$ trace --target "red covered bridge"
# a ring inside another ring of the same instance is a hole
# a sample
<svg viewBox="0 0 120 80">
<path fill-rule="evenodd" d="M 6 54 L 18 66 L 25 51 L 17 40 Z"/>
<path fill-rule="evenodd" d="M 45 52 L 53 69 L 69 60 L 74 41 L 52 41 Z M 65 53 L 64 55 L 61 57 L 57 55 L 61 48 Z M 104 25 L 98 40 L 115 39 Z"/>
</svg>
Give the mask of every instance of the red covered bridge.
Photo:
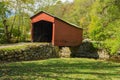
<svg viewBox="0 0 120 80">
<path fill-rule="evenodd" d="M 51 45 L 60 46 L 75 46 L 80 45 L 82 41 L 82 37 L 83 29 L 81 28 L 79 28 L 62 20 L 45 12 L 42 11 L 37 14 L 31 17 L 32 28 L 31 29 L 31 40 L 34 42 L 50 42 L 53 44 Z"/>
</svg>

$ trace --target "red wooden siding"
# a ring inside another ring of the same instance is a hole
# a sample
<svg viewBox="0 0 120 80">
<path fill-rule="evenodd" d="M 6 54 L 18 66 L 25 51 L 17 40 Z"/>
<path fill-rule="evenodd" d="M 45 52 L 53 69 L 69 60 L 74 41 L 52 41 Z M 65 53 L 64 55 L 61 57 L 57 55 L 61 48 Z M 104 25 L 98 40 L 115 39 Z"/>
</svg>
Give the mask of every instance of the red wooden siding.
<svg viewBox="0 0 120 80">
<path fill-rule="evenodd" d="M 55 37 L 54 44 L 58 46 L 59 45 L 60 46 L 64 46 L 62 45 L 67 46 L 76 46 L 80 44 L 81 44 L 82 40 L 82 30 L 74 27 L 66 23 L 62 22 L 58 19 L 55 19 L 55 35 L 54 33 Z"/>
<path fill-rule="evenodd" d="M 38 15 L 32 19 L 32 23 L 39 22 L 37 21 L 43 20 L 51 22 L 54 22 L 54 18 L 50 16 L 45 14 L 46 13 L 42 13 Z"/>
<path fill-rule="evenodd" d="M 37 22 L 42 21 L 52 22 L 52 42 L 51 40 L 52 45 L 59 46 L 76 46 L 81 44 L 82 42 L 82 37 L 83 29 L 79 28 L 77 28 L 74 26 L 65 22 L 64 21 L 49 14 L 44 12 L 41 12 L 37 14 L 32 17 L 31 18 L 31 25 L 32 23 L 31 27 L 32 25 L 31 30 L 31 41 L 33 41 L 34 35 L 33 24 Z M 37 27 L 40 27 L 42 26 L 38 26 L 40 25 L 40 23 Z"/>
</svg>

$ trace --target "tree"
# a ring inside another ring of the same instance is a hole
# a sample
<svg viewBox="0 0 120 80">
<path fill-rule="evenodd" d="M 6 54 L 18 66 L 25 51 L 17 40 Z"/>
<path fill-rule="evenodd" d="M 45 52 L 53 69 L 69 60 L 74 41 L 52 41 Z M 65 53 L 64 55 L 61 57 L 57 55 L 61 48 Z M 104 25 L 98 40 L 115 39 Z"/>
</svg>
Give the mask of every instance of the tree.
<svg viewBox="0 0 120 80">
<path fill-rule="evenodd" d="M 2 1 L 1 3 L 0 1 L 0 14 L 1 12 L 0 16 L 0 20 L 2 23 L 2 25 L 4 29 L 4 34 L 5 38 L 4 36 L 5 42 L 9 42 L 10 41 L 9 28 L 8 30 L 9 26 L 7 23 L 7 18 L 10 12 L 6 5 L 10 4 L 9 3 L 8 1 L 4 2 L 6 1 Z"/>
<path fill-rule="evenodd" d="M 120 45 L 119 40 L 120 42 L 120 36 L 117 35 L 120 33 L 119 28 L 120 30 L 120 14 L 117 12 L 120 12 L 120 5 L 119 0 L 96 0 L 92 7 L 91 14 L 90 12 L 91 20 L 91 21 L 89 25 L 89 31 L 90 37 L 91 39 L 105 42 L 105 45 L 109 50 L 111 54 L 115 53 L 119 48 L 120 47 L 119 43 Z M 113 43 L 112 44 L 112 45 L 109 44 Z"/>
<path fill-rule="evenodd" d="M 88 26 L 90 22 L 90 17 L 89 13 L 91 9 L 91 7 L 95 1 L 96 0 L 74 0 L 73 4 L 73 8 L 72 6 L 70 13 L 70 18 L 72 19 L 70 19 L 72 23 L 73 23 L 83 28 L 84 30 L 84 38 L 88 38 Z"/>
<path fill-rule="evenodd" d="M 25 41 L 26 39 L 26 35 L 27 37 L 28 32 L 30 30 L 30 16 L 29 13 L 32 12 L 33 12 L 32 5 L 34 4 L 34 0 L 11 0 L 10 3 L 9 8 L 12 9 L 13 15 L 12 15 L 7 19 L 9 19 L 9 23 L 10 27 L 11 27 L 10 32 L 12 38 L 13 39 L 11 40 L 16 39 L 17 43 L 19 41 Z M 28 27 L 29 29 L 29 30 L 28 30 Z"/>
</svg>

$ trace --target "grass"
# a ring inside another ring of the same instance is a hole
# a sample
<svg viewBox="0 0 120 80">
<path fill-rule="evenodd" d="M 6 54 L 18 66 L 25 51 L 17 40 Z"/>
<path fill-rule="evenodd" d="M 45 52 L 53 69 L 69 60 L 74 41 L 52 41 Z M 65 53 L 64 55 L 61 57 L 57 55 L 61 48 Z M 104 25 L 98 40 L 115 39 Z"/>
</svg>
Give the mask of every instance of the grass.
<svg viewBox="0 0 120 80">
<path fill-rule="evenodd" d="M 26 48 L 29 46 L 34 46 L 45 45 L 49 43 L 39 43 L 35 42 L 37 43 L 20 43 L 12 44 L 0 45 L 0 50 L 13 50 L 20 49 L 18 50 Z"/>
<path fill-rule="evenodd" d="M 117 63 L 105 61 L 91 59 L 77 58 L 62 58 L 56 59 L 56 58 L 54 59 L 41 60 L 35 61 L 26 61 L 20 62 L 4 63 L 0 63 L 0 80 L 119 80 L 120 78 L 120 63 Z"/>
<path fill-rule="evenodd" d="M 5 51 L 7 55 L 8 54 L 15 54 L 14 51 L 17 51 L 18 52 L 22 50 L 26 50 L 32 47 L 34 48 L 35 47 L 42 45 L 47 45 L 49 43 L 39 43 L 35 42 L 37 43 L 20 43 L 12 44 L 0 45 L 0 54 L 5 52 L 2 51 Z"/>
</svg>

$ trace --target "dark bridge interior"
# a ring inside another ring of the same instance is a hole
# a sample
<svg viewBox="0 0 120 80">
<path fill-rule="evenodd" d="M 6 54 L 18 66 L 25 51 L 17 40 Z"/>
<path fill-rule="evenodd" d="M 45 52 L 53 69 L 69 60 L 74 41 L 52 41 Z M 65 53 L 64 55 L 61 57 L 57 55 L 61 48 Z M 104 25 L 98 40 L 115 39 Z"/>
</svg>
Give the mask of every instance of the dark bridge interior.
<svg viewBox="0 0 120 80">
<path fill-rule="evenodd" d="M 52 42 L 52 25 L 54 25 L 50 22 L 41 20 L 42 21 L 37 22 L 33 24 L 33 42 Z"/>
</svg>

